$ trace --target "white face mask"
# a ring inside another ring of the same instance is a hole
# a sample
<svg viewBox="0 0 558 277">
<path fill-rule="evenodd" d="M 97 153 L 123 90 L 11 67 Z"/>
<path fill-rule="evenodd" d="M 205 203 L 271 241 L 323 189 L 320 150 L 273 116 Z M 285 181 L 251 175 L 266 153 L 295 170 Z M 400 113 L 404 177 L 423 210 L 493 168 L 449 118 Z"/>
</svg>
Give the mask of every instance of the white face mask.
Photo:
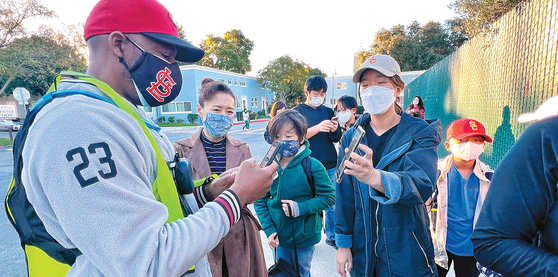
<svg viewBox="0 0 558 277">
<path fill-rule="evenodd" d="M 415 105 L 418 105 L 419 103 L 419 101 L 418 100 L 414 100 L 412 103 Z"/>
<path fill-rule="evenodd" d="M 454 156 L 466 161 L 476 159 L 483 153 L 484 149 L 484 142 L 483 144 L 479 144 L 471 142 L 467 142 L 461 143 L 450 142 L 450 150 Z"/>
<path fill-rule="evenodd" d="M 320 106 L 323 103 L 324 99 L 323 97 L 311 97 L 311 99 L 309 103 L 311 106 L 316 107 Z"/>
<path fill-rule="evenodd" d="M 339 119 L 339 123 L 343 125 L 347 122 L 348 122 L 352 115 L 351 111 L 349 110 L 348 110 L 344 112 L 339 112 L 338 115 Z"/>
<path fill-rule="evenodd" d="M 364 109 L 371 114 L 382 114 L 386 112 L 390 108 L 393 103 L 394 105 L 395 98 L 394 94 L 395 90 L 391 90 L 391 89 L 380 86 L 370 86 L 361 93 L 361 97 Z"/>
</svg>

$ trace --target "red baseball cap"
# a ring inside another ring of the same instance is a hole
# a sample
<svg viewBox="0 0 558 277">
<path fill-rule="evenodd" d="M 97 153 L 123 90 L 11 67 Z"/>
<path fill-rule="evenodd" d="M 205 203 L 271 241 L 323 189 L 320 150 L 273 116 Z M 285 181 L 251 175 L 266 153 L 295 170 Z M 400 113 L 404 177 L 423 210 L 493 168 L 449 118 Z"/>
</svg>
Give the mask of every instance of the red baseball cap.
<svg viewBox="0 0 558 277">
<path fill-rule="evenodd" d="M 462 119 L 458 119 L 451 123 L 447 130 L 447 138 L 448 142 L 451 138 L 460 139 L 475 135 L 483 136 L 486 142 L 492 142 L 492 138 L 487 135 L 485 129 L 484 125 L 480 122 L 473 119 L 464 118 Z"/>
<path fill-rule="evenodd" d="M 164 6 L 155 0 L 101 0 L 94 7 L 86 21 L 84 29 L 84 38 L 86 40 L 95 35 L 109 34 L 115 31 L 119 31 L 123 33 L 139 33 L 149 37 L 160 42 L 174 46 L 177 48 L 176 60 L 184 62 L 197 62 L 203 57 L 204 51 L 181 39 L 176 26 L 172 20 L 172 16 Z"/>
</svg>

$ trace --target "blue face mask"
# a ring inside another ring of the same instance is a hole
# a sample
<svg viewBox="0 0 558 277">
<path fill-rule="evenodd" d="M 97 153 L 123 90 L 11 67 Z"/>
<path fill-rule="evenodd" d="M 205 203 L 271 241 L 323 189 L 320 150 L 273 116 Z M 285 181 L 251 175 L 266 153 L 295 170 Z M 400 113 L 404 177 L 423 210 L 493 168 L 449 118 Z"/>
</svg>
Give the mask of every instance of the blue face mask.
<svg viewBox="0 0 558 277">
<path fill-rule="evenodd" d="M 222 114 L 206 113 L 206 118 L 203 122 L 204 127 L 213 138 L 219 138 L 225 136 L 232 126 L 234 121 L 232 117 Z"/>
<path fill-rule="evenodd" d="M 298 140 L 283 140 L 283 144 L 279 152 L 277 153 L 282 157 L 291 157 L 297 154 L 298 151 L 300 147 L 300 144 Z"/>
</svg>

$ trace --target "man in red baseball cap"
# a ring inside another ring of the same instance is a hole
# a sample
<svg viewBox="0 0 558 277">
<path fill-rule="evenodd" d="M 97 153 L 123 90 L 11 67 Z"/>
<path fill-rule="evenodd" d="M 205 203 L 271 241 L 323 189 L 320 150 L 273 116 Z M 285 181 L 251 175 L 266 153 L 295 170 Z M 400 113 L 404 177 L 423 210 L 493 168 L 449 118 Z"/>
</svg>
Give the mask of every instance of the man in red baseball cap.
<svg viewBox="0 0 558 277">
<path fill-rule="evenodd" d="M 456 277 L 466 277 L 479 276 L 473 251 L 473 245 L 471 240 L 474 226 L 489 187 L 493 171 L 478 159 L 484 148 L 485 142 L 492 142 L 492 138 L 486 134 L 485 126 L 480 122 L 473 119 L 463 118 L 452 122 L 447 130 L 447 139 L 444 146 L 452 154 L 438 162 L 439 177 L 437 181 L 437 188 L 432 198 L 427 204 L 432 206 L 430 214 L 432 238 L 433 236 L 435 259 L 440 277 L 444 277 L 453 262 Z"/>
<path fill-rule="evenodd" d="M 194 197 L 179 194 L 173 177 L 187 185 L 193 182 L 181 177 L 189 168 L 173 169 L 175 152 L 170 141 L 143 111 L 142 106 L 156 107 L 171 102 L 181 91 L 182 75 L 176 61 L 196 62 L 203 57 L 203 51 L 180 39 L 177 30 L 167 9 L 155 0 L 101 0 L 93 9 L 85 25 L 85 36 L 90 52 L 88 73 L 62 72 L 46 95 L 30 111 L 14 145 L 14 176 L 6 202 L 9 217 L 21 237 L 30 276 L 180 276 L 211 276 L 206 255 L 242 216 L 241 207 L 264 196 L 272 183 L 272 176 L 278 167 L 276 163 L 266 168 L 260 168 L 254 158 L 243 162 L 239 168 L 226 171 L 216 179 L 206 178 L 197 183 Z"/>
</svg>

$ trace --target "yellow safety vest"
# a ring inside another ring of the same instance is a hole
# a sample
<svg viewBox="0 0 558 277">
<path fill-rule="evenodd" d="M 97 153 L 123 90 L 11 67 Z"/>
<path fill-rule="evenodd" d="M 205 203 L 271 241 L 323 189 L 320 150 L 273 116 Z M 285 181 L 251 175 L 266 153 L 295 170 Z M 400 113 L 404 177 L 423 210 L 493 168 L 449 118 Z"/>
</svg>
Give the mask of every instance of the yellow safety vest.
<svg viewBox="0 0 558 277">
<path fill-rule="evenodd" d="M 184 217 L 180 203 L 178 193 L 171 173 L 157 143 L 153 137 L 149 129 L 143 120 L 130 104 L 107 84 L 86 74 L 76 72 L 64 71 L 56 78 L 55 83 L 51 86 L 47 93 L 55 91 L 63 75 L 76 78 L 87 82 L 96 86 L 109 97 L 119 108 L 127 113 L 136 120 L 149 140 L 156 154 L 157 166 L 157 175 L 152 185 L 154 197 L 168 208 L 168 216 L 167 223 L 173 222 Z M 65 276 L 71 267 L 52 258 L 39 248 L 34 246 L 25 245 L 25 252 L 27 261 L 29 277 L 42 276 Z M 7 194 L 13 189 L 15 182 L 13 178 Z M 11 214 L 8 206 L 8 214 Z"/>
</svg>

